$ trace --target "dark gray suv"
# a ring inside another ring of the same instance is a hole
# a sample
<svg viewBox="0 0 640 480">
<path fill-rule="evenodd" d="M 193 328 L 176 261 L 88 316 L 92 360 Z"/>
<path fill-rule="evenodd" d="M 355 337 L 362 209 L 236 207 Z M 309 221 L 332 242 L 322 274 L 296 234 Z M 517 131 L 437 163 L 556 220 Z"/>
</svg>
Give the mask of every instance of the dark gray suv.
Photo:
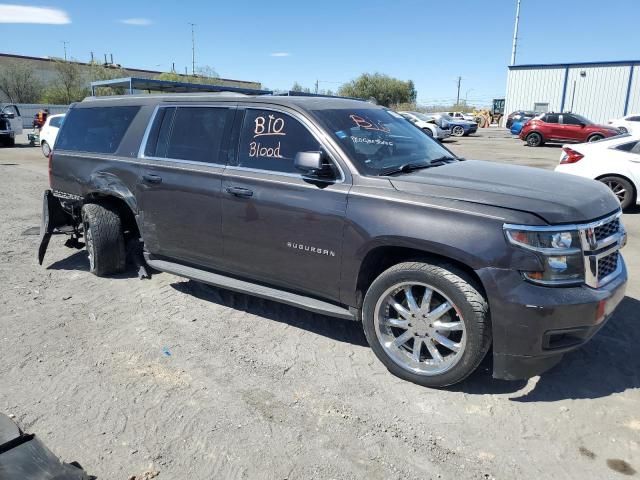
<svg viewBox="0 0 640 480">
<path fill-rule="evenodd" d="M 362 322 L 370 346 L 393 374 L 425 386 L 446 386 L 461 381 L 475 369 L 492 346 L 494 377 L 506 379 L 527 378 L 554 366 L 564 353 L 585 343 L 601 327 L 623 297 L 628 274 L 619 251 L 626 241 L 617 198 L 601 183 L 536 169 L 477 161 L 463 161 L 389 109 L 356 100 L 316 97 L 254 96 L 216 94 L 91 98 L 71 106 L 50 159 L 50 190 L 45 191 L 40 263 L 52 233 L 66 232 L 76 246 L 84 238 L 92 272 L 101 277 L 124 270 L 131 243 L 142 244 L 145 261 L 155 269 L 329 315 Z"/>
</svg>

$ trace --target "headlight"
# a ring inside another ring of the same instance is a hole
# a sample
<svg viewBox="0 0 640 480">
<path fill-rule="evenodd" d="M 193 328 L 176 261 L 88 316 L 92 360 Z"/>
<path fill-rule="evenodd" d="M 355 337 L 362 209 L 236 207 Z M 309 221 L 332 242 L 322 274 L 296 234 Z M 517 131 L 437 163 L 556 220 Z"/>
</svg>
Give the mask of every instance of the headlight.
<svg viewBox="0 0 640 480">
<path fill-rule="evenodd" d="M 554 231 L 547 228 L 524 227 L 505 225 L 504 229 L 508 241 L 514 245 L 537 253 L 543 266 L 542 271 L 528 272 L 522 272 L 526 279 L 534 283 L 545 285 L 557 285 L 578 284 L 584 282 L 584 262 L 580 239 L 577 230 L 558 230 Z"/>
</svg>

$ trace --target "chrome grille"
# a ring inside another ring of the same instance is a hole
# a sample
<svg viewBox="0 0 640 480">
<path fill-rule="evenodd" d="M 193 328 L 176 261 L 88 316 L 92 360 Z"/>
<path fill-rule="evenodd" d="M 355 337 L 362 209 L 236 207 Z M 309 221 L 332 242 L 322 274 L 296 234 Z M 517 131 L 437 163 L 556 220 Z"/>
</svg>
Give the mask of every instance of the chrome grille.
<svg viewBox="0 0 640 480">
<path fill-rule="evenodd" d="M 617 217 L 616 219 L 597 227 L 595 227 L 594 231 L 596 240 L 599 241 L 603 240 L 617 233 L 620 229 L 620 221 Z"/>
<path fill-rule="evenodd" d="M 616 251 L 611 254 L 599 259 L 598 264 L 598 280 L 600 281 L 616 271 L 618 265 L 619 253 L 620 252 Z"/>
</svg>

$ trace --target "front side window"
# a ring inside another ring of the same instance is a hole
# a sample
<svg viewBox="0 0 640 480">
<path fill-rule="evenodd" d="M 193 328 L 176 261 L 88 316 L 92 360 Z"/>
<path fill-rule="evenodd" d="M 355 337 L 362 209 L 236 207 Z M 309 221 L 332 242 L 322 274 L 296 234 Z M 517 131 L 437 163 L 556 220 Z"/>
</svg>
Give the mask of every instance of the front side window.
<svg viewBox="0 0 640 480">
<path fill-rule="evenodd" d="M 119 146 L 127 130 L 140 108 L 139 106 L 115 106 L 107 107 L 72 108 L 67 114 L 56 143 L 56 149 L 62 150 L 109 154 L 115 153 Z"/>
<path fill-rule="evenodd" d="M 587 119 L 586 118 L 579 115 L 573 114 L 564 114 L 563 117 L 562 123 L 568 125 L 588 125 L 592 123 Z"/>
<path fill-rule="evenodd" d="M 247 109 L 245 114 L 239 142 L 238 159 L 238 166 L 243 167 L 283 173 L 300 173 L 294 166 L 294 158 L 298 152 L 318 152 L 321 147 L 319 143 L 303 124 L 289 115 L 276 111 Z"/>
<path fill-rule="evenodd" d="M 408 123 L 398 114 L 390 110 L 379 108 L 360 108 L 348 109 L 322 109 L 314 112 L 347 153 L 358 170 L 362 173 L 374 176 L 405 166 L 427 166 L 432 162 L 443 160 L 452 161 L 456 158 L 438 143 Z"/>
</svg>

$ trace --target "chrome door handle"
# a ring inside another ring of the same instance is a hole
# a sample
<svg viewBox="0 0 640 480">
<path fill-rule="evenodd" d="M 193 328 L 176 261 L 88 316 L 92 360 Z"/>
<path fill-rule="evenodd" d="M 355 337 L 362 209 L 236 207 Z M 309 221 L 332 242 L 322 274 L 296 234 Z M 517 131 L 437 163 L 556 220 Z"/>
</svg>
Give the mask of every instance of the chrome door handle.
<svg viewBox="0 0 640 480">
<path fill-rule="evenodd" d="M 239 187 L 226 187 L 226 192 L 237 197 L 246 198 L 252 197 L 253 195 L 253 191 L 245 188 Z"/>
</svg>

